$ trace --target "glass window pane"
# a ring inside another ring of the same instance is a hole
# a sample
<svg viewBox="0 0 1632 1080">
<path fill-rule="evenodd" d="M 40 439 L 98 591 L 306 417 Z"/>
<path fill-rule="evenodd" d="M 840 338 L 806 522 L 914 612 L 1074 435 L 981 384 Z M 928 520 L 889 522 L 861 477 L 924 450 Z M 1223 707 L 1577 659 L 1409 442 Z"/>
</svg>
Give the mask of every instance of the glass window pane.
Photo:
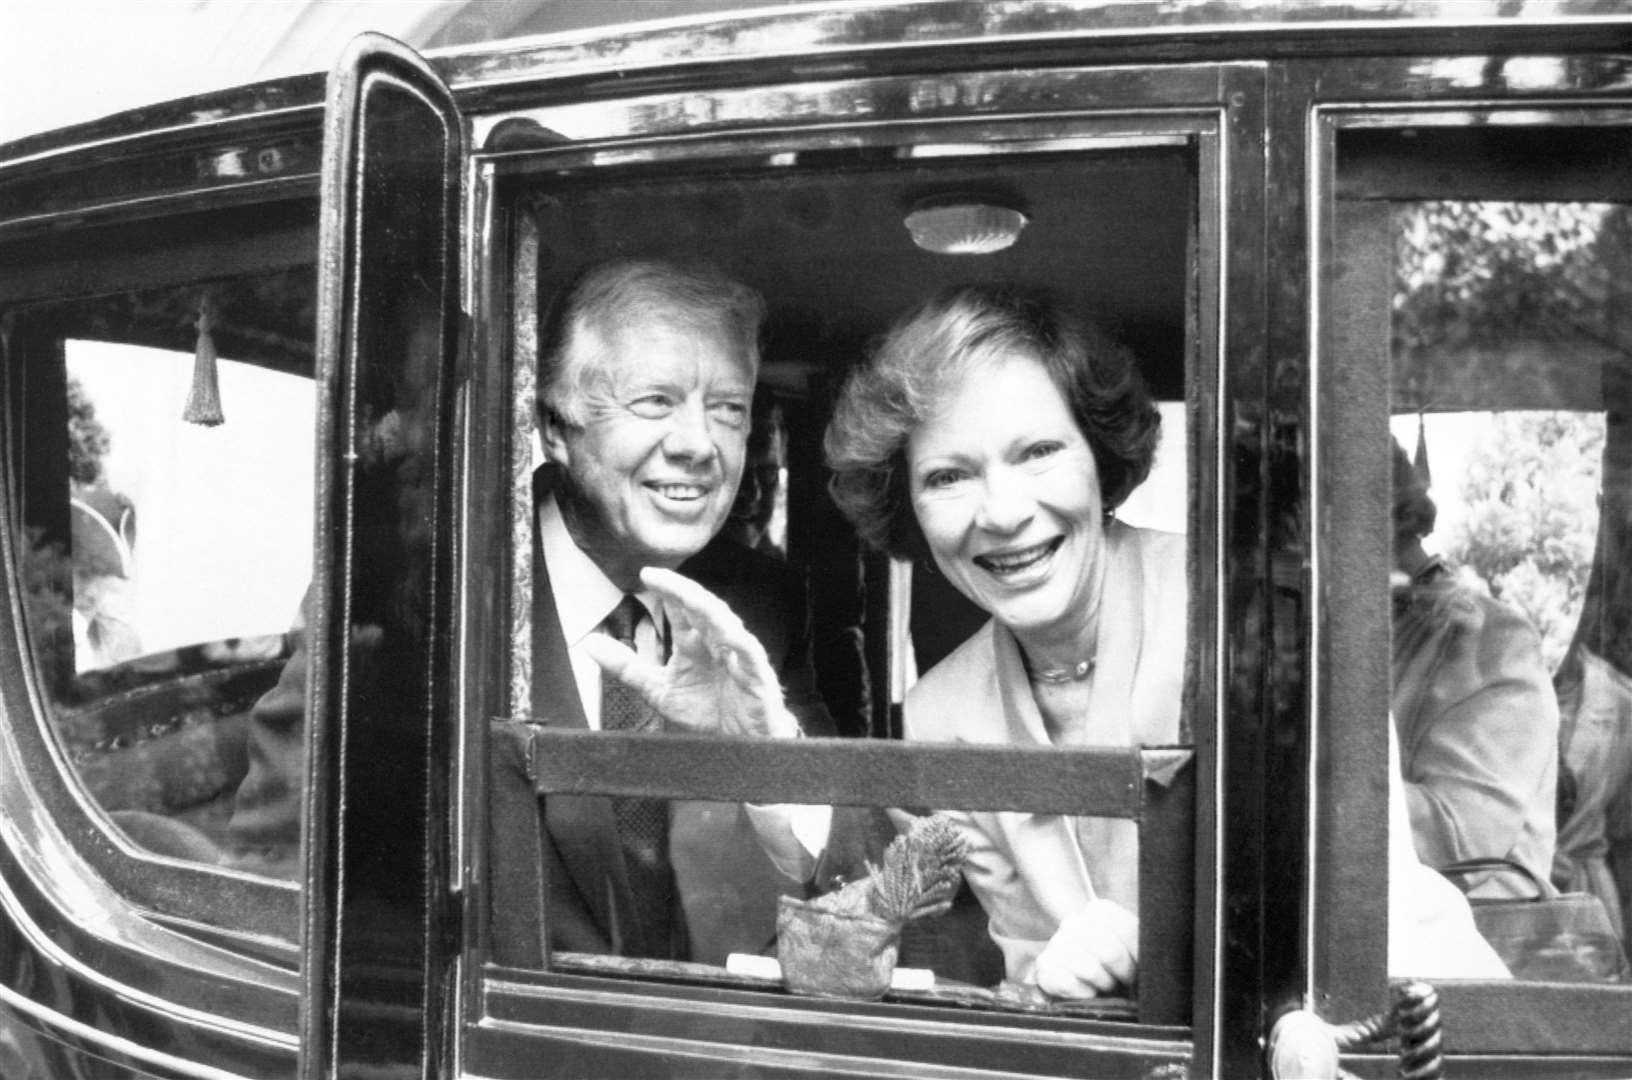
<svg viewBox="0 0 1632 1080">
<path fill-rule="evenodd" d="M 1623 570 L 1628 481 L 1625 438 L 1627 210 L 1614 204 L 1436 201 L 1399 204 L 1394 213 L 1393 380 L 1393 715 L 1404 788 L 1405 820 L 1416 856 L 1463 890 L 1478 925 L 1515 976 L 1581 983 L 1607 975 L 1617 962 L 1608 933 L 1623 928 L 1632 860 L 1632 724 L 1632 651 Z M 1559 891 L 1588 893 L 1596 927 L 1573 954 L 1531 955 L 1503 929 L 1501 900 L 1555 895 Z"/>
<path fill-rule="evenodd" d="M 268 735 L 299 719 L 299 703 L 277 693 L 279 674 L 298 641 L 311 562 L 314 395 L 310 369 L 311 273 L 299 271 L 19 308 L 12 312 L 11 355 L 27 374 L 20 427 L 29 635 L 58 735 L 90 796 L 133 843 L 149 851 L 193 861 L 294 875 L 298 850 L 298 804 L 276 830 L 239 813 L 239 790 Z"/>
</svg>

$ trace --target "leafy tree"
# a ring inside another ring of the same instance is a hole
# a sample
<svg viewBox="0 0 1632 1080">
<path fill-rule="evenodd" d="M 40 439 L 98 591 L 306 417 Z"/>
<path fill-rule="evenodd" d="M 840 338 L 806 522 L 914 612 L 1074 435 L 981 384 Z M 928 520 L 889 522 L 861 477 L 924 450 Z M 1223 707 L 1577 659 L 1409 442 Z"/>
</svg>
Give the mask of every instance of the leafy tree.
<svg viewBox="0 0 1632 1080">
<path fill-rule="evenodd" d="M 1475 450 L 1458 492 L 1467 514 L 1447 541 L 1446 555 L 1481 579 L 1493 595 L 1525 612 L 1542 637 L 1544 659 L 1554 671 L 1566 652 L 1582 611 L 1598 524 L 1597 497 L 1605 431 L 1603 416 L 1562 412 L 1525 412 L 1493 415 L 1489 436 Z"/>
<path fill-rule="evenodd" d="M 1613 268 L 1624 259 L 1625 210 L 1590 204 L 1429 201 L 1403 208 L 1397 217 L 1392 353 L 1406 377 L 1464 383 L 1478 392 L 1481 380 L 1549 377 L 1509 358 L 1507 370 L 1488 367 L 1514 339 L 1560 343 L 1613 342 Z M 1484 582 L 1492 594 L 1524 611 L 1542 634 L 1545 660 L 1555 669 L 1566 653 L 1581 613 L 1593 556 L 1605 435 L 1604 417 L 1559 411 L 1497 414 L 1456 491 L 1468 510 L 1459 530 L 1446 538 L 1446 554 Z M 1469 367 L 1470 350 L 1486 357 Z"/>
<path fill-rule="evenodd" d="M 110 448 L 110 438 L 106 429 L 96 417 L 95 406 L 78 378 L 69 374 L 67 384 L 69 438 L 68 442 L 69 474 L 73 480 L 83 484 L 92 484 L 101 478 L 103 470 L 102 460 Z"/>
<path fill-rule="evenodd" d="M 1403 358 L 1444 345 L 1503 342 L 1518 333 L 1555 337 L 1565 330 L 1600 337 L 1610 274 L 1596 247 L 1608 208 L 1595 204 L 1428 201 L 1403 209 L 1397 218 L 1394 320 L 1394 356 Z"/>
</svg>

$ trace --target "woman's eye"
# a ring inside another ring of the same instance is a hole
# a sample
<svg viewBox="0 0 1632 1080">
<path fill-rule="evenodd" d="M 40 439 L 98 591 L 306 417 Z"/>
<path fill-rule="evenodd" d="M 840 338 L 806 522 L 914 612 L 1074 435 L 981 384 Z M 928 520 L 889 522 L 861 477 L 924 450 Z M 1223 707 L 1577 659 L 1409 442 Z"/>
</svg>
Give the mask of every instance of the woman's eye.
<svg viewBox="0 0 1632 1080">
<path fill-rule="evenodd" d="M 1048 457 L 1058 452 L 1061 448 L 1061 444 L 1054 441 L 1041 441 L 1027 446 L 1022 456 L 1029 461 Z"/>
<path fill-rule="evenodd" d="M 963 477 L 959 470 L 951 469 L 938 469 L 927 473 L 922 480 L 922 484 L 925 489 L 935 489 L 949 487 Z"/>
</svg>

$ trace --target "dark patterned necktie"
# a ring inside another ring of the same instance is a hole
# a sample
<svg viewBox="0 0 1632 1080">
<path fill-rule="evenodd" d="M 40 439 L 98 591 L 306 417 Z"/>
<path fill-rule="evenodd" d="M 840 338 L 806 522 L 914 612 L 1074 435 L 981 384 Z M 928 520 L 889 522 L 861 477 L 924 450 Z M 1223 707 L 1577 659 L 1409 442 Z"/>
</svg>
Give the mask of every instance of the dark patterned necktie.
<svg viewBox="0 0 1632 1080">
<path fill-rule="evenodd" d="M 672 958 L 672 920 L 676 910 L 675 885 L 668 857 L 669 808 L 665 800 L 633 797 L 613 797 L 612 804 L 626 871 L 633 894 L 644 947 L 627 940 L 622 949 L 624 955 L 643 955 L 667 959 Z M 602 676 L 601 726 L 603 730 L 659 731 L 661 726 L 659 716 L 636 691 L 605 671 Z M 639 599 L 627 594 L 602 625 L 603 630 L 637 653 L 636 629 L 647 614 Z"/>
</svg>

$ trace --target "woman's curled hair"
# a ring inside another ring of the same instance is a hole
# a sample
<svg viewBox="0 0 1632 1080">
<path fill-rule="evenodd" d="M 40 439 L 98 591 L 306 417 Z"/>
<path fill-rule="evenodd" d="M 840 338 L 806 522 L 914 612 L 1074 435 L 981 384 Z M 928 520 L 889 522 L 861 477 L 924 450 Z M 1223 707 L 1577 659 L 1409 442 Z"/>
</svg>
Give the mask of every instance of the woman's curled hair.
<svg viewBox="0 0 1632 1080">
<path fill-rule="evenodd" d="M 1129 351 L 1093 325 L 1077 319 L 1045 293 L 1013 286 L 965 285 L 936 294 L 896 322 L 842 386 L 824 441 L 833 499 L 865 540 L 896 558 L 925 559 L 929 553 L 911 506 L 905 456 L 908 439 L 977 367 L 1019 355 L 1039 361 L 1062 396 L 1094 456 L 1105 507 L 1113 510 L 1148 476 L 1159 437 L 1160 417 Z"/>
</svg>

